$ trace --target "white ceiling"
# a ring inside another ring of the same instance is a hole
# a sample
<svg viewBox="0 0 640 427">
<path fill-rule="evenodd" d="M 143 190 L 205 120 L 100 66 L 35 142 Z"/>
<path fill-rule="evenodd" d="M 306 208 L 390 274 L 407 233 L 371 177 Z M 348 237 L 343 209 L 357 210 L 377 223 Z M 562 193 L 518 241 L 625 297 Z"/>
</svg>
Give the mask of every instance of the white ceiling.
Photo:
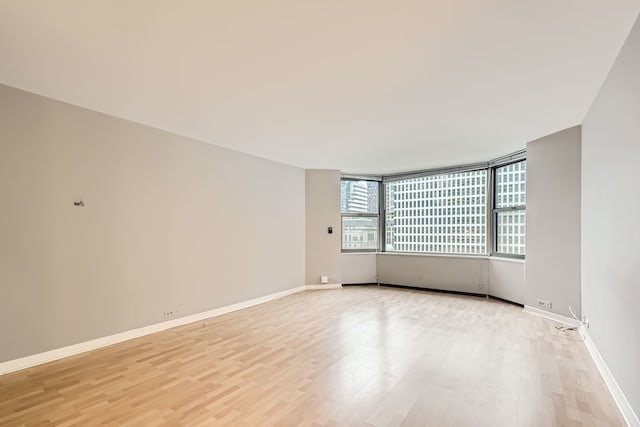
<svg viewBox="0 0 640 427">
<path fill-rule="evenodd" d="M 526 142 L 581 122 L 640 11 L 640 0 L 322 0 L 181 0 L 55 0 L 0 0 L 0 82 L 8 85 L 229 148 L 306 168 L 330 168 L 352 173 L 388 173 L 486 160 L 523 148 Z"/>
</svg>

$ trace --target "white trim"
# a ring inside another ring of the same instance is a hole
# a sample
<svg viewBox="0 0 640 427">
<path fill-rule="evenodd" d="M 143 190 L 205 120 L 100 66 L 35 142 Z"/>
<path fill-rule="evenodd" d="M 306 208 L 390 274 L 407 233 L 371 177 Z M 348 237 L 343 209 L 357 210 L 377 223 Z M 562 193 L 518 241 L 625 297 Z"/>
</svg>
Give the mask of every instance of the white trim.
<svg viewBox="0 0 640 427">
<path fill-rule="evenodd" d="M 601 355 L 598 350 L 587 331 L 584 325 L 579 328 L 581 336 L 584 340 L 587 349 L 600 373 L 623 417 L 629 427 L 640 427 L 640 419 L 633 409 Z"/>
<path fill-rule="evenodd" d="M 405 252 L 381 251 L 369 251 L 365 252 L 349 251 L 342 251 L 341 255 L 365 255 L 388 256 L 403 256 L 426 257 L 461 259 L 487 260 L 493 262 L 505 262 L 523 264 L 527 261 L 523 258 L 519 258 L 496 255 L 481 254 L 479 255 L 465 254 L 433 253 Z"/>
<path fill-rule="evenodd" d="M 305 285 L 305 290 L 323 290 L 334 289 L 338 289 L 342 288 L 342 284 L 340 283 L 336 283 L 338 284 L 311 284 Z"/>
<path fill-rule="evenodd" d="M 328 284 L 326 285 L 305 285 L 222 307 L 142 327 L 60 348 L 0 363 L 0 375 L 28 368 L 81 353 L 161 331 L 218 316 L 267 302 L 296 293 L 308 290 L 329 289 L 341 288 L 342 284 Z"/>
<path fill-rule="evenodd" d="M 430 253 L 408 252 L 400 252 L 387 251 L 383 252 L 375 252 L 379 256 L 389 256 L 412 257 L 426 257 L 441 258 L 464 259 L 483 260 L 487 260 L 490 258 L 487 254 L 473 255 L 458 254 L 438 253 Z"/>
<path fill-rule="evenodd" d="M 525 264 L 525 259 L 521 258 L 502 257 L 499 255 L 493 255 L 488 257 L 489 262 L 501 262 L 510 263 Z"/>
<path fill-rule="evenodd" d="M 529 305 L 525 305 L 522 311 L 532 314 L 543 317 L 560 323 L 574 327 L 579 326 L 580 322 L 574 319 L 561 315 L 543 310 Z"/>
<path fill-rule="evenodd" d="M 341 255 L 354 256 L 365 256 L 367 255 L 372 256 L 376 256 L 381 253 L 380 252 L 374 251 L 360 251 L 362 252 L 354 251 L 350 251 L 352 250 L 345 252 L 341 252 Z"/>
</svg>

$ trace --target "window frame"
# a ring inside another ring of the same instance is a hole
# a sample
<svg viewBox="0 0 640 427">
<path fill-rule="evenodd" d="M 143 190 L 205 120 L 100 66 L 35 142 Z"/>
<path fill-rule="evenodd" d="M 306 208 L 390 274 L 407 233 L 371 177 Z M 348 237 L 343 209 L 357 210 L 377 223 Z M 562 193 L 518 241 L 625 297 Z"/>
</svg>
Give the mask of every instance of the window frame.
<svg viewBox="0 0 640 427">
<path fill-rule="evenodd" d="M 526 257 L 526 239 L 525 242 L 525 254 L 517 254 L 502 252 L 498 252 L 498 217 L 499 213 L 508 212 L 514 212 L 525 211 L 525 240 L 526 238 L 526 200 L 524 205 L 516 205 L 497 208 L 497 169 L 521 162 L 526 162 L 526 157 L 522 157 L 508 162 L 496 164 L 491 167 L 491 224 L 491 251 L 490 256 L 505 258 L 522 259 L 523 261 Z M 526 174 L 525 176 L 525 186 L 526 184 Z"/>
<path fill-rule="evenodd" d="M 340 237 L 341 253 L 376 253 L 381 251 L 382 241 L 381 231 L 383 227 L 381 215 L 380 214 L 382 206 L 382 183 L 380 179 L 376 179 L 369 177 L 361 177 L 346 176 L 342 175 L 340 180 L 341 186 L 343 181 L 355 181 L 376 182 L 378 189 L 378 206 L 377 213 L 343 213 L 341 208 L 340 212 L 341 216 L 340 231 Z M 368 249 L 345 249 L 344 246 L 344 229 L 343 231 L 344 218 L 375 218 L 378 220 L 376 234 L 377 232 L 377 244 L 376 248 Z"/>
</svg>

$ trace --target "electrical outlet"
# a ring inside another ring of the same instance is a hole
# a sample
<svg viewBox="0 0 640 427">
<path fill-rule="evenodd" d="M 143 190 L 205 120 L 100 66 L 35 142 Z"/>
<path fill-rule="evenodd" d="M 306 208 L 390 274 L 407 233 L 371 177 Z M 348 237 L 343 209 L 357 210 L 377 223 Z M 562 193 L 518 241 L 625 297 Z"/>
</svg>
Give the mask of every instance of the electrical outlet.
<svg viewBox="0 0 640 427">
<path fill-rule="evenodd" d="M 582 323 L 586 326 L 584 327 L 589 328 L 589 322 L 588 318 L 584 315 L 582 317 Z"/>
<path fill-rule="evenodd" d="M 172 310 L 163 312 L 163 316 L 165 319 L 169 318 L 174 317 L 178 314 L 178 310 L 176 309 Z"/>
<path fill-rule="evenodd" d="M 543 300 L 538 300 L 538 306 L 543 307 L 549 309 L 553 308 L 552 307 L 552 303 L 551 301 Z"/>
</svg>

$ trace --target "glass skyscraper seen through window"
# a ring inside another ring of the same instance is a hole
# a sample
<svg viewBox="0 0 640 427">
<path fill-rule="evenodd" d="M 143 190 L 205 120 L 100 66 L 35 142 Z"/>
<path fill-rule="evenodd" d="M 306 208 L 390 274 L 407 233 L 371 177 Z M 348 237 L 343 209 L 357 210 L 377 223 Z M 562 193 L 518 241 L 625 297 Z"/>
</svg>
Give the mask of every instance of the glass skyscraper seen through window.
<svg viewBox="0 0 640 427">
<path fill-rule="evenodd" d="M 386 251 L 472 254 L 486 254 L 486 194 L 487 170 L 425 176 L 385 183 L 385 246 Z"/>
<path fill-rule="evenodd" d="M 378 250 L 378 224 L 379 220 L 378 216 L 379 208 L 379 183 L 374 181 L 354 180 L 341 180 L 341 187 L 342 238 L 342 250 Z"/>
<path fill-rule="evenodd" d="M 495 190 L 496 228 L 496 252 L 503 254 L 524 255 L 526 246 L 525 242 L 526 196 L 526 160 L 496 168 L 495 181 L 496 179 Z"/>
</svg>

